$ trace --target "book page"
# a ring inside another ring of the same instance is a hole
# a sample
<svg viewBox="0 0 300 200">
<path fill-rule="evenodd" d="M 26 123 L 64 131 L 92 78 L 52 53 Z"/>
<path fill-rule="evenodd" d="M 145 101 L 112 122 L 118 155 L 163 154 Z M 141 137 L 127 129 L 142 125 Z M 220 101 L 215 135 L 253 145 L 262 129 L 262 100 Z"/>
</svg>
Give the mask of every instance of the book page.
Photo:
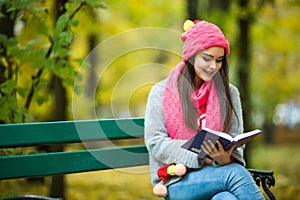
<svg viewBox="0 0 300 200">
<path fill-rule="evenodd" d="M 234 140 L 237 141 L 238 141 L 244 138 L 250 137 L 251 139 L 251 137 L 256 135 L 260 133 L 262 131 L 258 129 L 248 132 L 235 136 Z"/>
</svg>

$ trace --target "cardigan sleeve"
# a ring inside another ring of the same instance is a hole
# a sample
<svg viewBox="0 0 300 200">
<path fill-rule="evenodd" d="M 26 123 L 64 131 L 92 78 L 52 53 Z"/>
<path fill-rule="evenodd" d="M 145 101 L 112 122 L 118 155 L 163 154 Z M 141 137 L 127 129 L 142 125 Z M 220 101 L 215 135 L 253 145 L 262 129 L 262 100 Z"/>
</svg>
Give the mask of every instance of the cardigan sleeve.
<svg viewBox="0 0 300 200">
<path fill-rule="evenodd" d="M 165 124 L 162 109 L 162 96 L 165 86 L 165 81 L 158 83 L 154 85 L 148 97 L 148 99 L 145 116 L 145 143 L 149 152 L 151 158 L 162 164 L 181 163 L 191 168 L 200 168 L 204 163 L 204 159 L 199 160 L 197 154 L 193 153 L 180 147 L 187 141 L 185 140 L 179 140 L 171 139 L 168 134 Z"/>
<path fill-rule="evenodd" d="M 243 134 L 244 129 L 243 128 L 243 120 L 241 103 L 240 96 L 239 92 L 237 88 L 231 84 L 230 85 L 230 90 L 233 104 L 236 114 L 237 115 L 233 114 L 232 119 L 232 124 L 229 134 L 234 137 L 235 136 L 241 134 Z M 236 159 L 245 166 L 246 164 L 244 158 L 244 151 L 245 145 L 235 149 L 234 150 L 232 154 L 235 159 Z"/>
</svg>

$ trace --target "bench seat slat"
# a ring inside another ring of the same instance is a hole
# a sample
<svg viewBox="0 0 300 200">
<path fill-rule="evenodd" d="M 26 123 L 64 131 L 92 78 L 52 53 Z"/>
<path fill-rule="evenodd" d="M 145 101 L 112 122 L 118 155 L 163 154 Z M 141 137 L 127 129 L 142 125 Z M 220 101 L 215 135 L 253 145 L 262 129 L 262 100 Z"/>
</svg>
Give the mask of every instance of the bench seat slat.
<svg viewBox="0 0 300 200">
<path fill-rule="evenodd" d="M 68 121 L 47 122 L 35 123 L 11 124 L 4 124 L 0 125 L 0 148 L 19 147 L 47 144 L 66 143 L 72 143 L 84 141 L 112 139 L 125 139 L 139 137 L 143 137 L 144 131 L 143 124 L 145 119 L 141 118 L 131 118 L 129 119 L 119 119 L 97 120 Z"/>
<path fill-rule="evenodd" d="M 148 165 L 149 161 L 149 157 L 145 146 L 129 146 L 131 147 L 114 148 L 87 150 L 76 151 L 72 152 L 62 152 L 35 154 L 16 156 L 9 156 L 1 157 L 0 162 L 1 169 L 0 172 L 0 180 L 5 179 L 40 176 L 63 174 L 109 169 L 135 166 Z"/>
</svg>

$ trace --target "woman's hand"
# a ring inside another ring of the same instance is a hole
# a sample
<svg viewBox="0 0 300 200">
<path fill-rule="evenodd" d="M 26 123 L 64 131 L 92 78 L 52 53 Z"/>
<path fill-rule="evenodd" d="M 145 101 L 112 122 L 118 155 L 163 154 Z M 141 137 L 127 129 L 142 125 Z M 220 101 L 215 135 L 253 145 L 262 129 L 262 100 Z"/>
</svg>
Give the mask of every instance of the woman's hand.
<svg viewBox="0 0 300 200">
<path fill-rule="evenodd" d="M 237 145 L 234 145 L 229 149 L 226 151 L 224 149 L 221 143 L 222 142 L 217 141 L 215 145 L 211 140 L 207 140 L 209 141 L 204 141 L 202 145 L 201 144 L 201 149 L 207 154 L 220 165 L 224 165 L 229 164 L 231 160 L 231 156 L 232 152 L 236 146 Z"/>
</svg>

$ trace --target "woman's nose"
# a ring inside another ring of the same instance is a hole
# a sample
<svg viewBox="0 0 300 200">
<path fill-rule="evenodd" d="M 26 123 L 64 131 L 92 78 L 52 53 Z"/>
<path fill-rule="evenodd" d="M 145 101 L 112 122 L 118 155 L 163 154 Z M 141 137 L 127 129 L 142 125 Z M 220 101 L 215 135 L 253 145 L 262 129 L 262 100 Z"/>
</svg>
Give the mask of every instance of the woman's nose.
<svg viewBox="0 0 300 200">
<path fill-rule="evenodd" d="M 217 63 L 215 61 L 211 61 L 210 66 L 211 69 L 216 69 L 217 67 Z"/>
</svg>

